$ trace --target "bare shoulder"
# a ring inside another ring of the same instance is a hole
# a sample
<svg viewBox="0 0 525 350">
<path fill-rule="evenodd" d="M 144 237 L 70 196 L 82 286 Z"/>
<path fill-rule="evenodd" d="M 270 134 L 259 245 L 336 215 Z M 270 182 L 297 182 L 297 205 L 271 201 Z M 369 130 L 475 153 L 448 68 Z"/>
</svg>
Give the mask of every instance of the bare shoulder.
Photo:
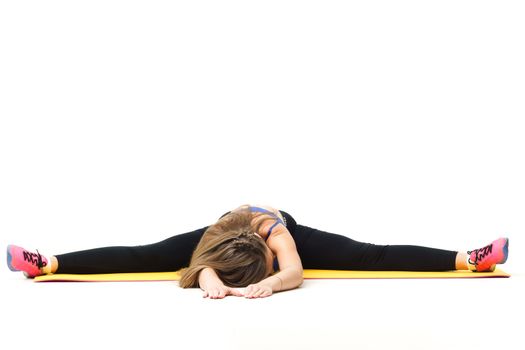
<svg viewBox="0 0 525 350">
<path fill-rule="evenodd" d="M 278 248 L 284 244 L 290 246 L 291 244 L 295 249 L 295 242 L 293 237 L 287 227 L 283 224 L 276 225 L 272 230 L 271 234 L 268 237 L 267 232 L 271 224 L 271 222 L 269 226 L 268 224 L 264 228 L 266 231 L 262 233 L 265 234 L 267 238 L 266 242 L 269 247 L 275 252 Z"/>
<path fill-rule="evenodd" d="M 291 234 L 287 228 L 283 225 L 278 225 L 274 230 L 266 242 L 268 246 L 273 253 L 277 257 L 280 269 L 282 270 L 286 268 L 294 268 L 302 270 L 302 265 L 293 236 Z"/>
<path fill-rule="evenodd" d="M 274 225 L 276 221 L 276 217 L 280 219 L 282 223 L 274 227 L 272 230 L 271 236 L 278 234 L 279 229 L 286 228 L 283 224 L 285 220 L 283 216 L 279 210 L 275 208 L 268 205 L 252 204 L 244 204 L 231 211 L 233 212 L 247 209 L 251 207 L 256 207 L 264 209 L 270 213 L 263 213 L 256 211 L 252 213 L 254 217 L 254 221 L 251 225 L 255 225 L 254 222 L 258 222 L 258 217 L 263 216 L 262 221 L 259 227 L 257 232 L 260 236 L 266 240 L 268 233 L 270 229 Z"/>
<path fill-rule="evenodd" d="M 252 205 L 250 206 L 254 206 L 265 209 L 271 212 L 276 215 L 282 220 L 283 220 L 283 217 L 280 211 L 277 209 L 273 207 L 266 205 Z"/>
</svg>

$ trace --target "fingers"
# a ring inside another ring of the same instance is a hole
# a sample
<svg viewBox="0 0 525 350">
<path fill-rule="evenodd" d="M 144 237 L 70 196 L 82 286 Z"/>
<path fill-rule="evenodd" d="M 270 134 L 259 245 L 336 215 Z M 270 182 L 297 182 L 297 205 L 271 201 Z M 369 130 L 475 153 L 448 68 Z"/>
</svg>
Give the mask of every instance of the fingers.
<svg viewBox="0 0 525 350">
<path fill-rule="evenodd" d="M 227 296 L 227 295 L 240 296 L 244 296 L 244 294 L 238 290 L 234 288 L 224 287 L 216 287 L 208 290 L 204 291 L 203 296 L 204 298 L 208 297 L 211 299 L 221 299 Z"/>
<path fill-rule="evenodd" d="M 258 298 L 262 296 L 265 292 L 265 290 L 260 289 L 258 290 L 257 290 L 252 293 L 247 297 L 249 298 Z"/>
<path fill-rule="evenodd" d="M 234 296 L 238 296 L 241 297 L 245 295 L 240 291 L 234 288 L 230 288 L 229 290 L 229 294 Z"/>
<path fill-rule="evenodd" d="M 245 293 L 245 297 L 248 298 L 252 298 L 256 290 L 256 287 L 254 285 L 250 285 L 246 288 Z"/>
<path fill-rule="evenodd" d="M 221 299 L 225 297 L 226 295 L 225 290 L 222 288 L 220 288 L 215 294 L 215 298 L 217 299 Z"/>
<path fill-rule="evenodd" d="M 243 296 L 247 298 L 259 298 L 271 296 L 272 292 L 270 288 L 256 285 L 250 285 L 245 289 L 244 293 L 235 288 L 225 287 L 216 287 L 203 291 L 203 298 L 209 297 L 211 299 L 221 299 L 229 295 L 241 297 Z"/>
<path fill-rule="evenodd" d="M 246 288 L 245 295 L 246 298 L 256 298 L 267 297 L 273 294 L 270 288 L 256 285 L 251 285 Z"/>
<path fill-rule="evenodd" d="M 268 290 L 264 290 L 260 296 L 258 297 L 267 297 L 272 295 L 272 292 Z"/>
<path fill-rule="evenodd" d="M 210 289 L 205 291 L 203 295 L 203 297 L 208 297 L 211 299 L 221 299 L 225 297 L 226 295 L 226 291 L 223 289 L 225 288 L 212 288 Z"/>
</svg>

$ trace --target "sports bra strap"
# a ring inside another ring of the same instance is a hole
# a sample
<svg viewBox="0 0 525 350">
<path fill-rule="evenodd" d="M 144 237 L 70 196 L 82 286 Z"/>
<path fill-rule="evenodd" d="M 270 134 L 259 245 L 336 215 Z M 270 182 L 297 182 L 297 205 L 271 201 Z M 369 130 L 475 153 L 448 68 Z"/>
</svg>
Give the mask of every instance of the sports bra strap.
<svg viewBox="0 0 525 350">
<path fill-rule="evenodd" d="M 268 210 L 263 208 L 250 206 L 250 210 L 253 212 L 259 212 L 266 213 L 272 216 L 277 220 L 270 228 L 267 235 L 266 240 L 268 239 L 274 227 L 278 225 L 279 224 L 284 224 L 280 217 L 279 217 L 274 213 Z"/>
<path fill-rule="evenodd" d="M 276 221 L 270 228 L 268 232 L 267 238 L 265 239 L 267 240 L 271 233 L 274 227 L 283 222 L 281 221 Z"/>
</svg>

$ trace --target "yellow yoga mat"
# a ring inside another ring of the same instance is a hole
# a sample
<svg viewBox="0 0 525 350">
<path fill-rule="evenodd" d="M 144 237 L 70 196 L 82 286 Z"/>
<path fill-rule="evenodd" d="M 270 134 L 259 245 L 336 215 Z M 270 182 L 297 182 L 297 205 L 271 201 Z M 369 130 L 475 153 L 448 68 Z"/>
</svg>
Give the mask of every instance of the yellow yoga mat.
<svg viewBox="0 0 525 350">
<path fill-rule="evenodd" d="M 392 271 L 366 271 L 344 270 L 311 270 L 305 269 L 303 275 L 305 279 L 402 279 L 425 278 L 479 278 L 502 277 L 509 277 L 511 275 L 497 268 L 494 272 L 449 271 L 441 272 Z M 177 272 L 124 273 L 102 274 L 54 274 L 38 276 L 34 278 L 34 282 L 64 281 L 79 282 L 104 282 L 127 281 L 178 281 L 181 275 Z"/>
</svg>

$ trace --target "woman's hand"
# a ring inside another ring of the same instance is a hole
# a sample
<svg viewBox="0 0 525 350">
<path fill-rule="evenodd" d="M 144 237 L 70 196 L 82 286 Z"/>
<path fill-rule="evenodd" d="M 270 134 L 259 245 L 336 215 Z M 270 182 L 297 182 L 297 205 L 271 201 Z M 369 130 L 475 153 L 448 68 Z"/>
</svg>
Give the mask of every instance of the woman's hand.
<svg viewBox="0 0 525 350">
<path fill-rule="evenodd" d="M 271 296 L 273 292 L 271 287 L 267 285 L 258 283 L 256 284 L 251 284 L 246 287 L 244 292 L 244 296 L 247 298 L 261 298 Z"/>
<path fill-rule="evenodd" d="M 214 270 L 208 267 L 206 267 L 200 272 L 199 277 L 199 284 L 202 290 L 204 291 L 203 296 L 204 298 L 208 297 L 211 299 L 221 299 L 228 295 L 243 296 L 241 292 L 234 288 L 226 287 L 223 283 L 218 277 Z"/>
<path fill-rule="evenodd" d="M 243 294 L 239 291 L 237 289 L 225 286 L 222 284 L 214 284 L 216 285 L 207 286 L 207 287 L 204 291 L 203 296 L 204 298 L 208 297 L 211 299 L 221 299 L 227 296 L 228 295 L 239 296 L 243 296 Z"/>
</svg>

